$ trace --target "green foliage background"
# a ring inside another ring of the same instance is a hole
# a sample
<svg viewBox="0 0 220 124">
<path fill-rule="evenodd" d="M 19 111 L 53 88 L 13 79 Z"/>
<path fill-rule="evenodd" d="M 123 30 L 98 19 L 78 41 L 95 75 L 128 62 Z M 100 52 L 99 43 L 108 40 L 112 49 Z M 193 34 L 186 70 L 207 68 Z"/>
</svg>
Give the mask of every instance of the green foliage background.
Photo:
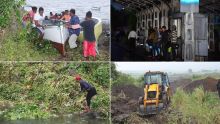
<svg viewBox="0 0 220 124">
<path fill-rule="evenodd" d="M 111 78 L 112 82 L 110 83 L 113 85 L 117 85 L 115 86 L 120 85 L 127 85 L 129 84 L 134 85 L 140 87 L 142 87 L 144 83 L 144 75 L 140 77 L 136 78 L 132 77 L 131 75 L 120 72 L 116 70 L 116 66 L 118 66 L 114 63 L 112 63 L 111 66 Z"/>
<path fill-rule="evenodd" d="M 77 83 L 72 75 L 72 72 L 76 73 L 82 76 L 86 80 L 92 84 L 97 90 L 98 95 L 93 98 L 91 105 L 92 109 L 99 113 L 104 118 L 108 118 L 109 116 L 110 97 L 109 88 L 109 63 L 68 63 L 64 62 L 60 63 L 51 63 L 53 62 L 43 63 L 40 62 L 36 63 L 12 63 L 0 63 L 0 114 L 1 118 L 11 119 L 9 120 L 25 119 L 48 118 L 55 114 L 60 115 L 67 113 L 71 113 L 76 112 L 83 110 L 83 103 L 85 103 L 85 97 L 86 93 L 79 94 L 80 88 L 79 83 Z M 72 100 L 69 96 L 70 92 L 72 95 Z"/>
<path fill-rule="evenodd" d="M 20 20 L 21 20 L 20 15 L 19 9 L 21 6 L 22 5 L 25 3 L 25 0 L 1 0 L 0 9 L 0 29 L 6 28 L 12 21 L 12 17 L 14 16 L 18 17 L 15 19 Z"/>
</svg>

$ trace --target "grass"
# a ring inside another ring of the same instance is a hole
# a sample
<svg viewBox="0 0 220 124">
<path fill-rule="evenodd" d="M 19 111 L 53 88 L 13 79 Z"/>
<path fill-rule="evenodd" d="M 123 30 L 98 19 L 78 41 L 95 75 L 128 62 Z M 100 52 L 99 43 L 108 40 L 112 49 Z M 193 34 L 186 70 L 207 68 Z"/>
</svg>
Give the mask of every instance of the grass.
<svg viewBox="0 0 220 124">
<path fill-rule="evenodd" d="M 36 61 L 51 60 L 51 59 L 56 57 L 59 53 L 54 49 L 50 43 L 46 41 L 43 43 L 44 47 L 45 48 L 41 48 L 35 43 L 33 42 L 37 42 L 36 38 L 36 34 L 31 35 L 29 30 L 27 30 L 19 28 L 17 31 L 13 31 L 10 33 L 12 34 L 7 34 L 0 43 L 0 60 L 3 61 Z M 10 29 L 6 32 L 8 33 L 8 32 L 13 29 Z"/>
<path fill-rule="evenodd" d="M 180 89 L 177 90 L 172 99 L 172 109 L 179 111 L 181 114 L 180 116 L 176 115 L 170 117 L 169 122 L 170 123 L 179 123 L 186 124 L 190 123 L 207 124 L 214 124 L 212 123 L 219 124 L 220 122 L 220 112 L 219 114 L 220 108 L 220 101 L 216 93 L 206 92 L 202 89 L 204 88 L 196 88 L 192 94 L 187 93 Z"/>
</svg>

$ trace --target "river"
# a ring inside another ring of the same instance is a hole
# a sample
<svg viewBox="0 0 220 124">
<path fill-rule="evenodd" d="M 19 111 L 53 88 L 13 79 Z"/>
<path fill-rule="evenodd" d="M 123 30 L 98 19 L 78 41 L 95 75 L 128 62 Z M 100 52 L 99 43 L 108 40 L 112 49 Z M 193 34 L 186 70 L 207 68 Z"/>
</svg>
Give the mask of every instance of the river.
<svg viewBox="0 0 220 124">
<path fill-rule="evenodd" d="M 100 119 L 88 117 L 85 116 L 85 117 L 77 115 L 69 115 L 71 116 L 66 116 L 54 118 L 46 119 L 41 119 L 25 120 L 16 120 L 12 121 L 0 120 L 0 124 L 109 124 L 111 123 L 107 120 Z"/>
<path fill-rule="evenodd" d="M 69 10 L 72 8 L 76 10 L 76 15 L 78 15 L 80 17 L 85 17 L 86 12 L 88 11 L 92 11 L 94 17 L 100 18 L 105 21 L 108 21 L 109 23 L 110 17 L 110 0 L 26 0 L 26 6 L 32 6 L 43 7 L 45 10 L 45 14 L 49 16 L 49 12 L 58 13 L 59 13 L 65 10 Z M 31 8 L 29 7 L 25 7 L 25 10 L 29 10 Z"/>
</svg>

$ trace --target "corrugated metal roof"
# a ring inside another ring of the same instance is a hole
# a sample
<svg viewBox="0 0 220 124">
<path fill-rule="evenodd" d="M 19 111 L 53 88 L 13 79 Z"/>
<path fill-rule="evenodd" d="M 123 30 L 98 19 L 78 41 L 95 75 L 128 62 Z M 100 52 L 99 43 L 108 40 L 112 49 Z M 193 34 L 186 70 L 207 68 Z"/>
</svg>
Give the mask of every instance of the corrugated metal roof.
<svg viewBox="0 0 220 124">
<path fill-rule="evenodd" d="M 127 8 L 137 11 L 146 10 L 144 9 L 149 9 L 154 6 L 158 7 L 161 3 L 161 1 L 162 1 L 167 5 L 169 6 L 168 7 L 172 8 L 171 4 L 168 3 L 170 3 L 173 1 L 169 0 L 113 0 L 113 2 L 116 2 L 122 5 Z M 219 14 L 220 12 L 220 0 L 200 0 L 200 12 L 205 13 L 212 13 Z"/>
</svg>

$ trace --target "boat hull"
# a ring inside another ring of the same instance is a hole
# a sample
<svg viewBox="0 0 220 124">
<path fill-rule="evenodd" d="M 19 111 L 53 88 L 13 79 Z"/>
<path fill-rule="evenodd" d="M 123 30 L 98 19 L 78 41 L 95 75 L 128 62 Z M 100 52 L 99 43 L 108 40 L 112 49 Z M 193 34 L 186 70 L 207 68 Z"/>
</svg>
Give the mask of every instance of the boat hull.
<svg viewBox="0 0 220 124">
<path fill-rule="evenodd" d="M 65 56 L 65 44 L 69 37 L 68 27 L 67 29 L 64 24 L 59 24 L 61 25 L 54 25 L 46 26 L 44 35 L 44 39 L 53 42 L 53 46 L 64 56 Z M 97 42 L 98 40 L 98 39 L 102 32 L 102 23 L 100 19 L 94 18 L 95 22 L 96 22 L 95 29 L 95 35 Z M 77 41 L 82 42 L 84 41 L 83 35 L 83 31 L 81 29 L 80 34 L 77 40 Z"/>
</svg>

